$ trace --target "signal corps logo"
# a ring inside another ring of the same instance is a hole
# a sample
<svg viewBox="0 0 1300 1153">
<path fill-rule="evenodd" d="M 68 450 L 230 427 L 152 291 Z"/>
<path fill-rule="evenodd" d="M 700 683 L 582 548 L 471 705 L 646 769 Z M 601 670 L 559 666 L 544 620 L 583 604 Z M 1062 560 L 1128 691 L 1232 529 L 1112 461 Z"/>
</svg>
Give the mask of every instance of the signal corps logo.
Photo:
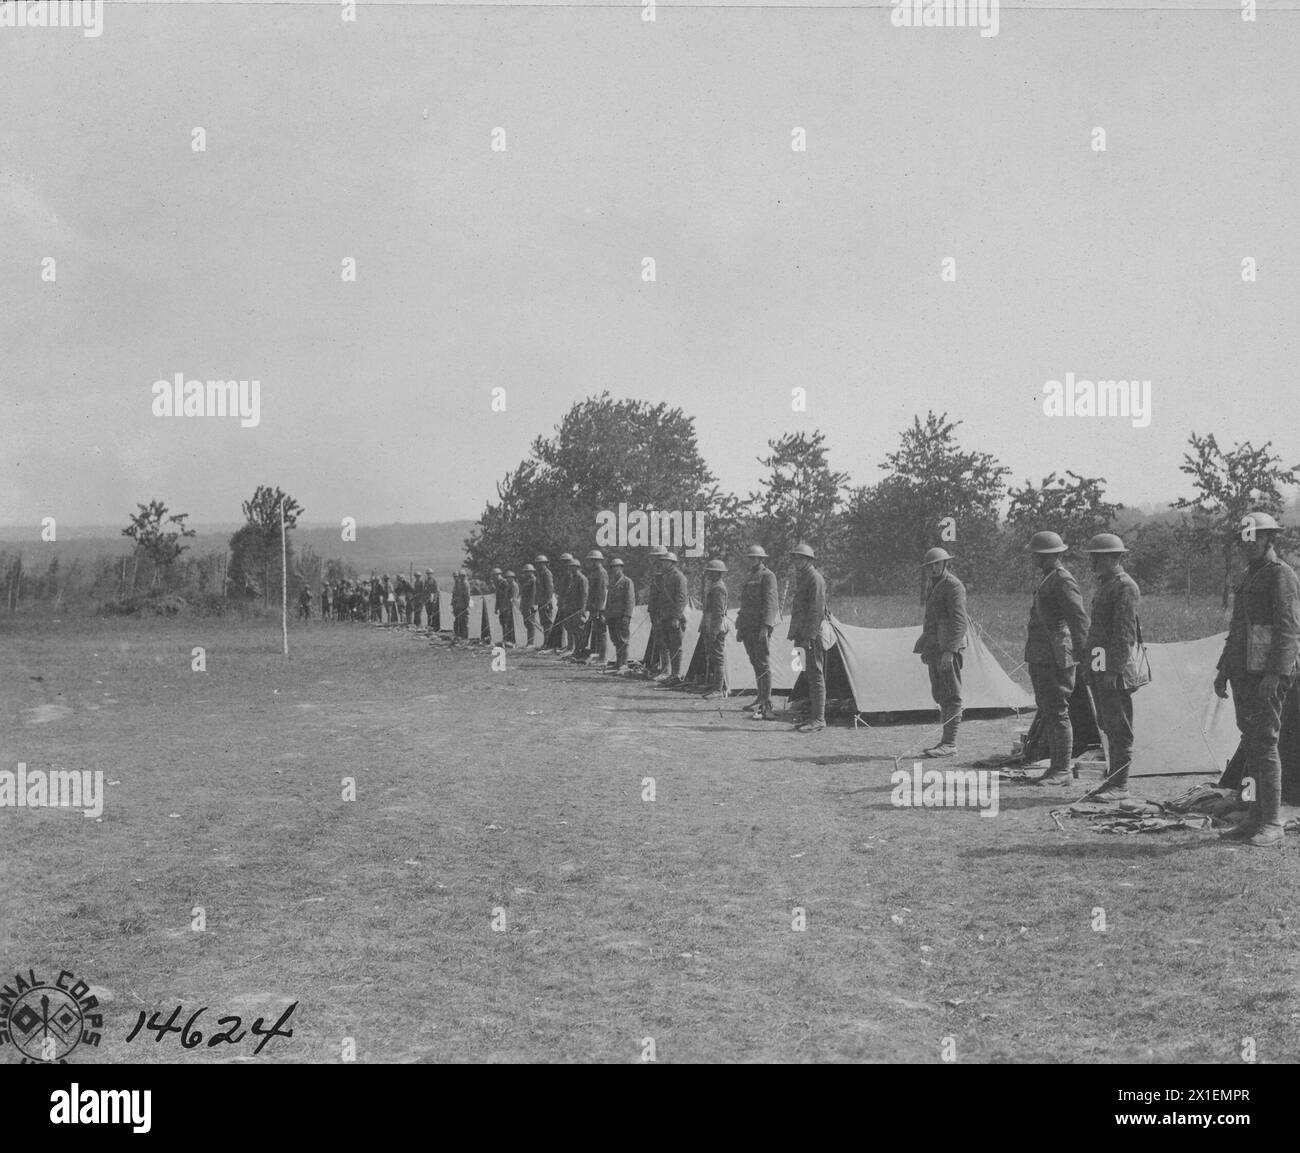
<svg viewBox="0 0 1300 1153">
<path fill-rule="evenodd" d="M 97 1047 L 101 1041 L 102 1015 L 92 1011 L 100 1007 L 97 998 L 90 994 L 90 984 L 76 978 L 72 971 L 62 970 L 53 984 L 39 978 L 30 968 L 27 975 L 17 973 L 12 983 L 0 987 L 0 1048 L 11 1043 L 21 1056 L 21 1063 L 67 1063 L 67 1058 L 82 1042 Z"/>
</svg>

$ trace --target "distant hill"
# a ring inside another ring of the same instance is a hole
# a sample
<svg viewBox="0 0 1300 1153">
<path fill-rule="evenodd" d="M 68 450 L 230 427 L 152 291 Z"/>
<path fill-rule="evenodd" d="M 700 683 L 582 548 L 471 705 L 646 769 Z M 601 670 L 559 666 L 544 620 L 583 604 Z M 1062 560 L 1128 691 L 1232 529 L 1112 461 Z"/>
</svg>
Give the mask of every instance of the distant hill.
<svg viewBox="0 0 1300 1153">
<path fill-rule="evenodd" d="M 476 522 L 468 520 L 427 524 L 358 525 L 356 542 L 343 542 L 339 526 L 299 526 L 290 533 L 296 552 L 308 545 L 325 560 L 337 558 L 348 562 L 361 574 L 407 571 L 409 567 L 432 568 L 441 581 L 464 562 L 464 542 Z M 40 571 L 58 554 L 61 566 L 77 559 L 87 563 L 98 557 L 129 555 L 133 544 L 117 530 L 101 526 L 59 526 L 57 543 L 41 542 L 37 526 L 0 526 L 0 552 L 22 553 L 27 571 Z M 238 524 L 222 525 L 195 525 L 198 535 L 188 541 L 191 557 L 224 550 Z"/>
</svg>

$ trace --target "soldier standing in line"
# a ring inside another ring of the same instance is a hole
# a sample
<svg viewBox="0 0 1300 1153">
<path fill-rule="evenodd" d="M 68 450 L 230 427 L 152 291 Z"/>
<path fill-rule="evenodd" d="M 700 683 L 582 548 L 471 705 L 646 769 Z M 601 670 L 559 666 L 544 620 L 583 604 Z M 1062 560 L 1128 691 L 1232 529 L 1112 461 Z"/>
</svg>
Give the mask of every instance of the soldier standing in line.
<svg viewBox="0 0 1300 1153">
<path fill-rule="evenodd" d="M 430 632 L 438 633 L 441 629 L 440 608 L 440 592 L 438 583 L 432 569 L 427 567 L 425 575 L 424 594 L 426 607 L 427 625 Z"/>
<path fill-rule="evenodd" d="M 571 556 L 568 562 L 569 575 L 566 603 L 564 607 L 566 644 L 565 654 L 569 660 L 576 661 L 581 659 L 581 637 L 587 617 L 588 580 L 581 568 L 581 562 Z"/>
<path fill-rule="evenodd" d="M 1283 841 L 1281 814 L 1281 763 L 1278 744 L 1284 702 L 1294 686 L 1300 660 L 1300 581 L 1293 569 L 1276 555 L 1275 539 L 1282 528 L 1268 513 L 1254 512 L 1243 518 L 1240 543 L 1250 562 L 1235 590 L 1230 628 L 1219 662 L 1213 690 L 1223 699 L 1231 688 L 1236 720 L 1247 755 L 1242 776 L 1254 779 L 1256 792 L 1246 819 L 1221 837 L 1258 847 L 1280 847 Z"/>
<path fill-rule="evenodd" d="M 382 623 L 383 613 L 383 592 L 382 585 L 378 578 L 373 573 L 370 582 L 369 610 L 372 623 Z"/>
<path fill-rule="evenodd" d="M 322 621 L 329 620 L 332 606 L 331 590 L 328 581 L 324 581 L 321 585 L 320 600 L 320 613 Z"/>
<path fill-rule="evenodd" d="M 807 543 L 798 543 L 789 553 L 796 571 L 796 585 L 792 600 L 790 624 L 787 637 L 804 651 L 804 669 L 807 679 L 810 703 L 808 719 L 795 727 L 795 732 L 810 733 L 822 731 L 825 727 L 826 684 L 825 679 L 825 652 L 820 633 L 821 623 L 826 616 L 826 593 L 824 576 L 814 565 L 815 553 Z"/>
<path fill-rule="evenodd" d="M 768 720 L 773 718 L 771 695 L 770 640 L 775 625 L 779 619 L 779 601 L 775 574 L 764 564 L 767 554 L 760 545 L 750 545 L 745 554 L 753 563 L 741 589 L 740 607 L 736 622 L 736 637 L 744 646 L 755 675 L 757 690 L 756 700 L 743 708 L 751 714 L 749 719 Z"/>
<path fill-rule="evenodd" d="M 650 634 L 647 650 L 648 659 L 642 671 L 643 676 L 653 679 L 666 672 L 666 651 L 662 639 L 658 611 L 662 596 L 662 582 L 661 559 L 668 551 L 662 544 L 650 547 L 648 558 L 647 609 Z"/>
<path fill-rule="evenodd" d="M 603 552 L 593 549 L 586 557 L 591 566 L 586 607 L 590 618 L 589 640 L 585 651 L 587 663 L 604 668 L 606 647 L 606 610 L 609 580 L 604 564 Z"/>
<path fill-rule="evenodd" d="M 1083 653 L 1089 622 L 1077 581 L 1061 562 L 1061 555 L 1068 547 L 1055 532 L 1041 531 L 1032 536 L 1028 550 L 1033 553 L 1038 574 L 1033 598 L 1024 657 L 1029 669 L 1037 709 L 1050 750 L 1050 768 L 1035 784 L 1066 786 L 1071 780 L 1073 734 L 1069 714 L 1069 701 L 1076 685 L 1077 665 Z"/>
<path fill-rule="evenodd" d="M 313 595 L 308 587 L 304 585 L 299 596 L 299 617 L 310 622 L 311 616 L 311 604 Z"/>
<path fill-rule="evenodd" d="M 396 579 L 394 590 L 395 594 L 395 605 L 396 611 L 395 622 L 404 625 L 408 623 L 407 612 L 409 602 L 408 591 L 409 585 L 406 577 L 399 573 Z"/>
<path fill-rule="evenodd" d="M 392 580 L 389 574 L 384 574 L 382 592 L 384 615 L 384 621 L 389 624 L 395 623 L 396 617 L 396 598 Z"/>
<path fill-rule="evenodd" d="M 660 632 L 660 638 L 668 663 L 669 675 L 655 678 L 665 687 L 677 687 L 683 683 L 681 675 L 683 637 L 686 626 L 686 610 L 688 602 L 688 588 L 685 576 L 678 568 L 678 559 L 675 553 L 669 551 L 659 558 L 661 569 L 661 589 L 657 607 L 657 616 Z"/>
<path fill-rule="evenodd" d="M 468 642 L 469 632 L 469 623 L 470 591 L 465 570 L 458 570 L 454 573 L 451 600 L 453 615 L 453 644 L 463 640 Z"/>
<path fill-rule="evenodd" d="M 553 637 L 552 632 L 554 617 L 554 579 L 549 566 L 549 560 L 545 554 L 538 554 L 535 559 L 536 570 L 535 590 L 534 594 L 540 617 L 540 634 L 541 638 L 540 651 L 546 651 L 552 648 Z"/>
<path fill-rule="evenodd" d="M 548 655 L 561 656 L 565 654 L 567 638 L 566 621 L 570 585 L 572 577 L 571 554 L 565 552 L 560 555 L 557 568 L 555 572 L 556 616 L 552 631 Z"/>
<path fill-rule="evenodd" d="M 501 625 L 503 648 L 514 648 L 516 644 L 514 613 L 518 605 L 519 589 L 513 570 L 506 570 L 503 576 L 500 592 L 496 603 L 498 616 Z"/>
<path fill-rule="evenodd" d="M 536 646 L 537 617 L 536 604 L 537 580 L 534 564 L 527 563 L 522 566 L 518 582 L 519 592 L 519 608 L 525 626 L 526 638 L 525 650 L 534 650 Z"/>
<path fill-rule="evenodd" d="M 725 669 L 725 638 L 729 623 L 726 616 L 729 596 L 724 576 L 727 571 L 725 563 L 719 559 L 712 559 L 705 567 L 707 583 L 699 632 L 704 640 L 706 659 L 705 682 L 706 689 L 703 700 L 725 697 L 727 691 L 724 685 Z"/>
<path fill-rule="evenodd" d="M 1092 693 L 1099 725 L 1106 738 L 1108 766 L 1104 784 L 1089 797 L 1101 803 L 1127 799 L 1134 736 L 1132 695 L 1138 685 L 1135 655 L 1138 642 L 1139 586 L 1122 566 L 1127 550 L 1119 536 L 1104 532 L 1091 538 L 1084 551 L 1090 555 L 1093 573 L 1098 582 L 1090 610 L 1090 626 L 1079 670 Z"/>
<path fill-rule="evenodd" d="M 951 555 L 943 548 L 935 547 L 926 552 L 921 566 L 928 579 L 923 629 L 913 649 L 927 666 L 932 698 L 939 707 L 942 733 L 935 745 L 924 750 L 924 756 L 940 758 L 954 756 L 957 750 L 956 741 L 962 715 L 962 666 L 968 628 L 965 587 L 950 568 Z"/>
<path fill-rule="evenodd" d="M 606 604 L 605 614 L 609 637 L 615 648 L 615 657 L 612 668 L 615 673 L 620 674 L 627 672 L 628 649 L 631 619 L 636 601 L 636 591 L 633 582 L 624 573 L 624 561 L 616 556 L 611 561 L 611 577 Z"/>
</svg>

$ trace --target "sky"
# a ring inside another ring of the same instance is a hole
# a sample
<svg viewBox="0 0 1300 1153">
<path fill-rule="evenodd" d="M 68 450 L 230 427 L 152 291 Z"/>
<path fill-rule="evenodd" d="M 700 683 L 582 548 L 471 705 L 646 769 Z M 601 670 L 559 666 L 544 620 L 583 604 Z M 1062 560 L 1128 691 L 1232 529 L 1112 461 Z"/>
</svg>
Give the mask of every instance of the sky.
<svg viewBox="0 0 1300 1153">
<path fill-rule="evenodd" d="M 478 516 L 500 480 L 577 400 L 604 391 L 679 406 L 695 417 L 701 452 L 727 491 L 755 488 L 768 440 L 793 431 L 825 431 L 832 465 L 869 484 L 913 417 L 932 409 L 959 420 L 962 447 L 994 453 L 1018 482 L 1066 469 L 1107 478 L 1109 496 L 1132 506 L 1167 501 L 1190 490 L 1178 468 L 1190 431 L 1273 444 L 1289 464 L 1300 462 L 1300 393 L 1296 381 L 1300 277 L 1300 11 L 1261 11 L 1255 24 L 1225 10 L 1001 10 L 997 37 L 966 28 L 894 28 L 888 8 L 662 7 L 648 24 L 638 7 L 360 5 L 356 23 L 343 23 L 337 4 L 110 4 L 98 39 L 71 29 L 0 29 L 0 71 L 13 98 L 0 124 L 0 525 L 121 524 L 138 503 L 158 497 L 199 523 L 230 523 L 258 482 L 282 486 L 307 509 L 305 521 L 418 522 Z M 1043 385 L 1066 377 L 1150 381 L 1151 421 L 1044 414 Z M 154 382 L 183 378 L 259 380 L 260 419 L 154 416 Z M 807 411 L 791 411 L 792 388 L 807 389 Z M 1257 261 L 1257 280 L 1242 281 L 1244 257 Z M 944 258 L 956 259 L 956 281 L 940 278 Z M 505 411 L 492 411 L 492 389 L 505 388 Z"/>
</svg>

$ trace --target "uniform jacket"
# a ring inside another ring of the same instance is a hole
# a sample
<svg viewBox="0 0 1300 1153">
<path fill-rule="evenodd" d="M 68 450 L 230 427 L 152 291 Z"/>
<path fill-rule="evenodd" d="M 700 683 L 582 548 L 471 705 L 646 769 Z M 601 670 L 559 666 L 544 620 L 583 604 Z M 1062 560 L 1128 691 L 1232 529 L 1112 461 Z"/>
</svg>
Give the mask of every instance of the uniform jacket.
<svg viewBox="0 0 1300 1153">
<path fill-rule="evenodd" d="M 439 588 L 438 583 L 435 577 L 430 576 L 426 578 L 424 589 L 426 601 L 432 603 L 437 601 L 439 597 Z"/>
<path fill-rule="evenodd" d="M 554 584 L 552 571 L 545 564 L 537 567 L 536 578 L 536 590 L 535 595 L 536 603 L 540 605 L 546 604 L 551 600 L 554 593 Z"/>
<path fill-rule="evenodd" d="M 737 633 L 773 626 L 779 621 L 779 602 L 776 575 L 765 566 L 760 566 L 757 571 L 747 574 L 741 589 L 740 606 L 736 622 Z"/>
<path fill-rule="evenodd" d="M 1024 661 L 1050 664 L 1062 668 L 1077 664 L 1085 655 L 1084 648 L 1089 622 L 1077 581 L 1063 566 L 1058 566 L 1043 576 L 1036 586 L 1028 626 L 1028 635 L 1024 655 Z"/>
<path fill-rule="evenodd" d="M 657 607 L 657 619 L 661 621 L 674 621 L 685 615 L 688 602 L 688 589 L 686 577 L 679 569 L 675 568 L 663 574 Z"/>
<path fill-rule="evenodd" d="M 817 634 L 826 612 L 826 593 L 824 577 L 817 568 L 810 566 L 798 575 L 792 602 L 790 621 L 787 639 L 804 642 Z"/>
<path fill-rule="evenodd" d="M 912 652 L 919 653 L 926 662 L 935 660 L 944 652 L 959 652 L 965 650 L 968 625 L 965 586 L 950 570 L 946 570 L 939 578 L 931 583 L 927 592 L 923 629 Z"/>
<path fill-rule="evenodd" d="M 586 607 L 589 612 L 603 612 L 606 606 L 609 584 L 609 573 L 603 566 L 597 564 L 589 579 Z"/>
<path fill-rule="evenodd" d="M 521 611 L 526 615 L 534 609 L 536 594 L 536 576 L 532 573 L 523 575 L 519 580 L 519 602 Z"/>
<path fill-rule="evenodd" d="M 710 636 L 723 631 L 729 598 L 727 587 L 723 580 L 718 580 L 708 585 L 705 592 L 703 614 L 699 628 L 699 633 Z"/>
<path fill-rule="evenodd" d="M 501 582 L 496 603 L 497 611 L 500 615 L 512 613 L 515 603 L 519 599 L 520 591 L 517 582 L 513 579 L 508 579 Z"/>
<path fill-rule="evenodd" d="M 470 591 L 467 581 L 461 580 L 454 580 L 452 589 L 451 600 L 453 610 L 462 611 L 468 608 L 470 603 Z"/>
<path fill-rule="evenodd" d="M 1137 611 L 1141 592 L 1133 578 L 1124 571 L 1102 579 L 1093 598 L 1090 611 L 1091 621 L 1085 647 L 1078 659 L 1092 672 L 1095 650 L 1102 649 L 1105 654 L 1104 672 L 1120 673 L 1123 689 L 1134 689 L 1137 683 L 1134 659 L 1137 640 Z"/>
<path fill-rule="evenodd" d="M 1247 626 L 1267 626 L 1272 630 L 1262 671 L 1287 676 L 1296 672 L 1297 657 L 1300 653 L 1300 583 L 1294 570 L 1282 560 L 1275 559 L 1252 562 L 1235 590 L 1230 630 L 1217 667 L 1230 675 L 1247 672 Z"/>
<path fill-rule="evenodd" d="M 649 618 L 653 621 L 658 619 L 658 609 L 662 599 L 663 579 L 653 562 L 649 575 L 647 593 L 647 608 Z"/>
<path fill-rule="evenodd" d="M 605 610 L 607 618 L 616 619 L 622 617 L 631 617 L 636 601 L 635 586 L 629 577 L 620 574 L 610 582 Z"/>
<path fill-rule="evenodd" d="M 566 611 L 572 615 L 584 611 L 588 598 L 588 580 L 586 574 L 575 568 L 570 575 L 567 592 Z"/>
</svg>

